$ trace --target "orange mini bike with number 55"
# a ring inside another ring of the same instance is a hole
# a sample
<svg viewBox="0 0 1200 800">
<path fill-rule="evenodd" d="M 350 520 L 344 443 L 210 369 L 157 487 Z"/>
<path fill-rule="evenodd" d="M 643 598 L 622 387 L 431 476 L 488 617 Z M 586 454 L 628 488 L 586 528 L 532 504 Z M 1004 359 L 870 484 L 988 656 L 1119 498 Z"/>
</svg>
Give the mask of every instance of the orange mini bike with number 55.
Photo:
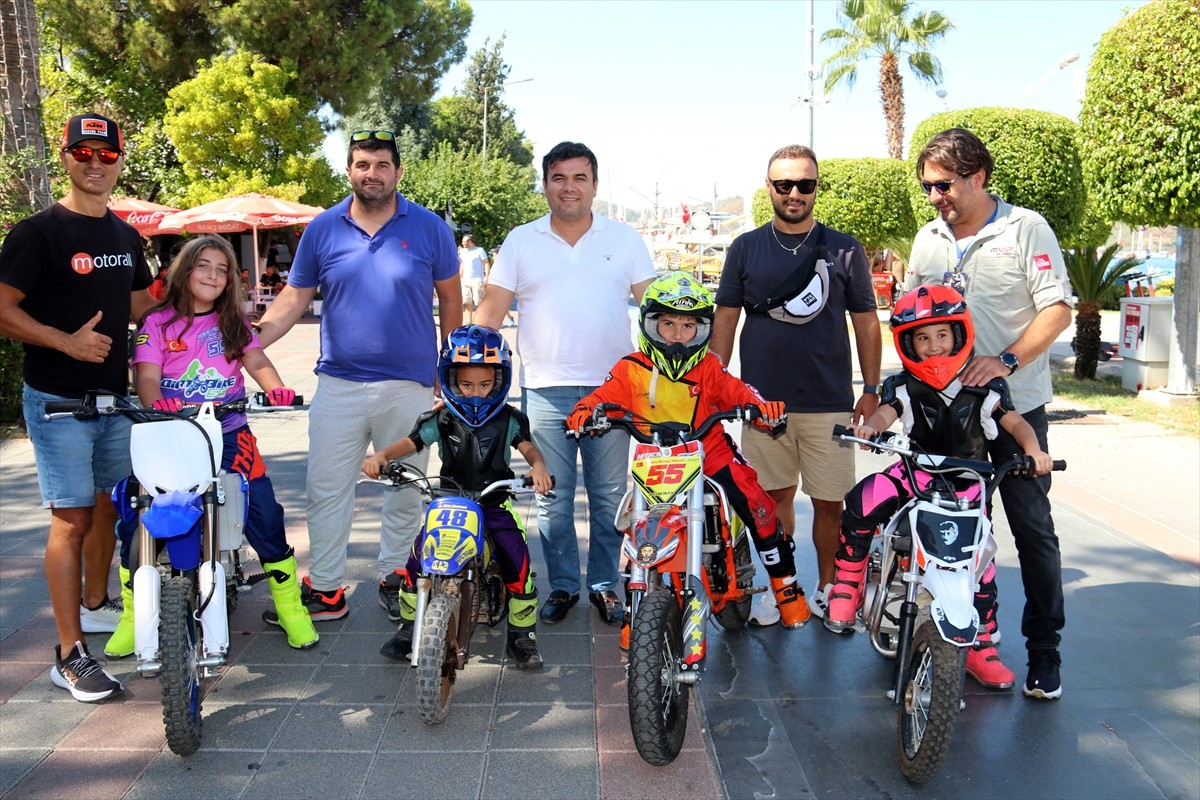
<svg viewBox="0 0 1200 800">
<path fill-rule="evenodd" d="M 698 682 L 705 664 L 707 620 L 713 615 L 725 628 L 741 628 L 749 618 L 752 595 L 766 589 L 753 587 L 754 574 L 749 533 L 732 509 L 723 487 L 703 474 L 704 454 L 702 440 L 712 427 L 725 421 L 758 419 L 759 408 L 748 406 L 710 415 L 693 431 L 689 425 L 672 422 L 652 422 L 617 404 L 598 404 L 582 433 L 602 434 L 615 427 L 626 431 L 637 441 L 631 467 L 636 487 L 623 504 L 617 527 L 626 533 L 622 550 L 630 562 L 628 588 L 631 623 L 627 688 L 632 733 L 639 755 L 651 765 L 671 763 L 681 750 L 688 716 L 688 688 Z"/>
</svg>

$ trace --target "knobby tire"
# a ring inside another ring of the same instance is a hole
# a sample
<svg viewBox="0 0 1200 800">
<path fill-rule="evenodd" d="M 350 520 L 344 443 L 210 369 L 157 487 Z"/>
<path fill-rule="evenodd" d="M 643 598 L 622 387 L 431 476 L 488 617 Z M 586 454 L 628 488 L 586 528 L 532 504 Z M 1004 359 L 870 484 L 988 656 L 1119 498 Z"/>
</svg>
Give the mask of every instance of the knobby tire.
<svg viewBox="0 0 1200 800">
<path fill-rule="evenodd" d="M 160 595 L 159 644 L 159 658 L 161 663 L 160 682 L 166 739 L 170 750 L 180 756 L 193 754 L 200 747 L 202 720 L 201 713 L 200 676 L 196 661 L 200 656 L 200 625 L 194 615 L 197 607 L 196 586 L 191 578 L 184 576 L 172 576 L 163 582 Z"/>
<path fill-rule="evenodd" d="M 965 650 L 946 642 L 940 635 L 933 620 L 925 620 L 914 635 L 912 653 L 903 684 L 905 693 L 904 702 L 898 705 L 898 759 L 900 771 L 912 783 L 925 783 L 938 772 L 943 764 L 949 749 L 955 718 L 959 710 L 963 683 Z"/>
<path fill-rule="evenodd" d="M 681 608 L 675 594 L 665 589 L 649 592 L 642 603 L 632 626 L 627 687 L 631 729 L 636 748 L 643 759 L 651 765 L 662 766 L 671 763 L 680 752 L 686 731 L 688 712 L 688 687 L 676 680 L 678 661 L 683 652 Z"/>
<path fill-rule="evenodd" d="M 422 721 L 428 725 L 439 724 L 446 719 L 450 707 L 453 684 L 456 678 L 457 648 L 455 637 L 458 625 L 457 618 L 460 607 L 460 599 L 457 595 L 439 594 L 431 598 L 424 615 L 417 659 L 417 704 Z"/>
</svg>

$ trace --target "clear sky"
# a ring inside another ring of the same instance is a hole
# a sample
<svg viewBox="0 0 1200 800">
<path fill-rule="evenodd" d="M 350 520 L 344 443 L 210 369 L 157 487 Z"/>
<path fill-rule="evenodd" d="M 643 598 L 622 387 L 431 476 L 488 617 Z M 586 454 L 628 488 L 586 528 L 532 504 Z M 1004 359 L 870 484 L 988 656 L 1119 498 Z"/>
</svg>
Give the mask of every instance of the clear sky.
<svg viewBox="0 0 1200 800">
<path fill-rule="evenodd" d="M 511 66 L 510 80 L 533 79 L 499 90 L 534 146 L 535 164 L 556 143 L 565 139 L 585 142 L 599 157 L 599 198 L 638 207 L 652 207 L 657 185 L 664 208 L 710 199 L 745 193 L 762 185 L 767 158 L 778 146 L 807 139 L 807 110 L 795 100 L 806 91 L 807 2 L 793 0 L 473 0 L 474 20 L 467 41 L 468 54 L 505 34 L 504 59 Z M 940 10 L 956 25 L 934 49 L 944 68 L 944 101 L 903 68 L 906 115 L 905 148 L 914 125 L 942 109 L 1014 104 L 1027 89 L 1040 81 L 1020 104 L 1077 119 L 1087 68 L 1101 34 L 1146 0 L 920 0 L 913 7 Z M 886 156 L 885 130 L 878 89 L 878 59 L 862 64 L 854 90 L 839 89 L 815 110 L 814 146 L 819 158 Z M 821 33 L 836 26 L 837 1 L 813 1 L 817 67 L 833 50 L 819 42 Z M 461 90 L 466 72 L 460 64 L 443 77 L 441 95 Z M 1058 60 L 1074 51 L 1081 57 L 1061 71 Z"/>
</svg>

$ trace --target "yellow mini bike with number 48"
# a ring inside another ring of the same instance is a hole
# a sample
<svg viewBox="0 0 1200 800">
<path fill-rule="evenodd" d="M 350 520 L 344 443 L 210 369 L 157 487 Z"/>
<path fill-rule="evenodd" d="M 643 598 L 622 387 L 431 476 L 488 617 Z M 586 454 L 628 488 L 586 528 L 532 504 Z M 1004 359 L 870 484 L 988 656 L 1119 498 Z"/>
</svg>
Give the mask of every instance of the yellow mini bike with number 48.
<svg viewBox="0 0 1200 800">
<path fill-rule="evenodd" d="M 731 507 L 722 486 L 703 475 L 704 453 L 702 440 L 712 427 L 726 421 L 756 419 L 760 410 L 749 405 L 709 416 L 693 431 L 688 424 L 652 422 L 619 405 L 599 404 L 582 432 L 600 435 L 614 427 L 627 431 L 636 441 L 631 468 L 636 487 L 623 504 L 617 527 L 625 532 L 623 552 L 630 562 L 628 585 L 630 630 L 627 690 L 632 733 L 639 755 L 650 764 L 665 765 L 674 760 L 682 748 L 688 714 L 688 688 L 698 682 L 705 663 L 707 621 L 713 616 L 726 628 L 741 628 L 749 618 L 752 595 L 766 589 L 753 587 L 754 569 L 749 533 Z"/>
<path fill-rule="evenodd" d="M 464 490 L 446 476 L 429 477 L 404 461 L 391 461 L 377 479 L 360 479 L 358 483 L 377 483 L 393 488 L 414 486 L 428 503 L 418 541 L 420 571 L 415 578 L 417 593 L 410 662 L 417 670 L 417 706 L 422 721 L 430 725 L 442 723 L 448 714 L 457 673 L 467 666 L 471 636 L 479 619 L 492 627 L 505 618 L 507 597 L 498 566 L 492 558 L 496 550 L 484 525 L 484 515 L 478 499 L 495 492 L 518 494 L 535 492 L 528 476 L 493 482 L 479 492 Z"/>
</svg>

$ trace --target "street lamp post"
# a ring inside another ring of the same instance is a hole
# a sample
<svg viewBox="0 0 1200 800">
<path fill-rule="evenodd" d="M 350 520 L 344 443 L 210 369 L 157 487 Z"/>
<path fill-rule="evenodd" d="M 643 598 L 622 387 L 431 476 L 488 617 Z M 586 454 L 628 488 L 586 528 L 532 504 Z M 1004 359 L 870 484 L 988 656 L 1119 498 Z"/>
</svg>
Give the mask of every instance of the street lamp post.
<svg viewBox="0 0 1200 800">
<path fill-rule="evenodd" d="M 1057 73 L 1076 61 L 1080 58 L 1079 52 L 1069 52 L 1060 58 L 1056 66 L 1033 82 L 1017 99 L 1014 105 L 1019 107 L 1022 101 L 1044 82 L 1052 77 Z"/>
<path fill-rule="evenodd" d="M 482 151 L 482 156 L 483 162 L 486 166 L 487 160 L 488 116 L 488 107 L 490 91 L 500 88 L 520 83 L 529 82 L 534 79 L 531 78 L 501 83 L 483 88 Z"/>
</svg>

